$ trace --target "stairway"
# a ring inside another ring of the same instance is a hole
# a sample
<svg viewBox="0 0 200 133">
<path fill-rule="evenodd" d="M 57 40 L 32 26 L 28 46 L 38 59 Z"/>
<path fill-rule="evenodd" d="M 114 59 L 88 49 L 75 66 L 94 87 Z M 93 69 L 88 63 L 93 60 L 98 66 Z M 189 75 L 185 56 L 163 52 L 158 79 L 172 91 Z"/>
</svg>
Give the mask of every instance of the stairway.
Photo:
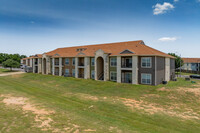
<svg viewBox="0 0 200 133">
<path fill-rule="evenodd" d="M 98 79 L 99 80 L 104 80 L 104 73 L 103 72 L 99 74 Z"/>
</svg>

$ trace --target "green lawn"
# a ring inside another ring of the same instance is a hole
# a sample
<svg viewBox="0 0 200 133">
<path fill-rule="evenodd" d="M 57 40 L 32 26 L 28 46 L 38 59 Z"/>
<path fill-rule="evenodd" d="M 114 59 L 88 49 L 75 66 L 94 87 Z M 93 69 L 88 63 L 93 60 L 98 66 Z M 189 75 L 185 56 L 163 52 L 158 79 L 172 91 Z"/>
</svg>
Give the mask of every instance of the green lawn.
<svg viewBox="0 0 200 133">
<path fill-rule="evenodd" d="M 164 133 L 175 132 L 183 132 L 187 133 L 198 132 L 200 131 L 200 89 L 200 82 L 196 80 L 196 84 L 180 79 L 176 82 L 171 82 L 167 85 L 151 86 L 140 85 L 122 84 L 111 82 L 107 82 L 70 78 L 59 77 L 55 76 L 26 73 L 22 75 L 16 75 L 5 77 L 0 77 L 0 132 L 8 132 L 19 133 L 23 132 L 27 133 L 52 132 L 93 132 L 102 133 L 113 132 L 120 133 L 143 132 L 160 132 Z M 28 99 L 24 103 L 6 104 L 6 102 L 17 102 L 12 99 L 20 99 L 19 97 Z"/>
<path fill-rule="evenodd" d="M 181 72 L 181 75 L 196 75 L 198 74 L 190 73 Z M 180 72 L 176 72 L 176 76 L 178 73 L 180 76 Z"/>
<path fill-rule="evenodd" d="M 10 70 L 6 69 L 4 69 L 0 68 L 0 75 L 1 73 L 12 72 Z"/>
</svg>

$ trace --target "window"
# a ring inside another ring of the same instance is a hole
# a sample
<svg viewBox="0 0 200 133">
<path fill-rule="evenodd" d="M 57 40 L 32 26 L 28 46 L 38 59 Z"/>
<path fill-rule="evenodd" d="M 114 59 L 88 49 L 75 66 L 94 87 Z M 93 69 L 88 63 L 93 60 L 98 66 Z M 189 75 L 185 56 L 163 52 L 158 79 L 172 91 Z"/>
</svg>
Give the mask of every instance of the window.
<svg viewBox="0 0 200 133">
<path fill-rule="evenodd" d="M 94 60 L 96 59 L 92 58 L 91 59 L 91 66 L 94 66 L 95 64 Z"/>
<path fill-rule="evenodd" d="M 69 65 L 69 58 L 66 58 L 65 60 L 65 64 L 68 65 Z"/>
<path fill-rule="evenodd" d="M 111 71 L 110 74 L 110 80 L 113 81 L 117 81 L 117 72 Z"/>
<path fill-rule="evenodd" d="M 144 84 L 151 84 L 152 81 L 151 80 L 152 75 L 150 74 L 142 74 L 141 77 L 141 83 Z"/>
<path fill-rule="evenodd" d="M 72 58 L 72 65 L 75 66 L 75 58 Z"/>
<path fill-rule="evenodd" d="M 75 77 L 75 69 L 72 69 L 72 76 Z"/>
<path fill-rule="evenodd" d="M 117 65 L 117 58 L 110 58 L 110 66 L 112 67 L 116 67 Z"/>
<path fill-rule="evenodd" d="M 91 72 L 91 79 L 95 79 L 95 71 L 93 69 Z"/>
<path fill-rule="evenodd" d="M 144 57 L 140 60 L 142 60 L 141 63 L 142 67 L 145 68 L 151 68 L 151 57 Z"/>
<path fill-rule="evenodd" d="M 65 73 L 68 77 L 69 75 L 69 69 L 65 69 Z"/>
</svg>

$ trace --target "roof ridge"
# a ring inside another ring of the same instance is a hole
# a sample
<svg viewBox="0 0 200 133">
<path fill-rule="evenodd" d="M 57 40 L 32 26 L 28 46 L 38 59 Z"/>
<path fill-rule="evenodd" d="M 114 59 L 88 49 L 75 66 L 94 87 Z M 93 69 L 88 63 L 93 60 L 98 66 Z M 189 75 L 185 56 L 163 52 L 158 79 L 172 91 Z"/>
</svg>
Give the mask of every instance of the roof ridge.
<svg viewBox="0 0 200 133">
<path fill-rule="evenodd" d="M 99 44 L 101 43 L 97 44 L 93 44 L 85 45 L 78 46 L 66 47 L 57 48 L 57 49 L 68 48 L 82 47 L 88 46 L 92 46 L 103 45 L 115 44 L 122 43 L 126 43 L 137 42 L 141 42 L 144 40 L 137 40 L 133 41 L 119 42 L 107 43 L 103 43 Z M 56 50 L 56 49 L 55 48 L 55 50 Z"/>
</svg>

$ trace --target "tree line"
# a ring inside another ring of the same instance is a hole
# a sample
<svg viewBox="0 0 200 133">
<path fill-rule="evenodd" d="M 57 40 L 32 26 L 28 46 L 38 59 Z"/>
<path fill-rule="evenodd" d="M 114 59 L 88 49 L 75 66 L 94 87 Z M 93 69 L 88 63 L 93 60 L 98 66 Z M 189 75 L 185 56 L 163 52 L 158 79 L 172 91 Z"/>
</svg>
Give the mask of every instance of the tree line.
<svg viewBox="0 0 200 133">
<path fill-rule="evenodd" d="M 0 65 L 2 65 L 4 67 L 9 67 L 12 72 L 12 68 L 18 68 L 20 65 L 20 61 L 22 58 L 26 58 L 27 56 L 26 55 L 14 54 L 0 53 Z"/>
<path fill-rule="evenodd" d="M 13 59 L 12 60 L 17 62 L 20 63 L 20 61 L 22 58 L 26 58 L 27 56 L 26 55 L 14 54 L 0 53 L 0 64 L 1 64 L 7 60 L 9 59 Z"/>
</svg>

